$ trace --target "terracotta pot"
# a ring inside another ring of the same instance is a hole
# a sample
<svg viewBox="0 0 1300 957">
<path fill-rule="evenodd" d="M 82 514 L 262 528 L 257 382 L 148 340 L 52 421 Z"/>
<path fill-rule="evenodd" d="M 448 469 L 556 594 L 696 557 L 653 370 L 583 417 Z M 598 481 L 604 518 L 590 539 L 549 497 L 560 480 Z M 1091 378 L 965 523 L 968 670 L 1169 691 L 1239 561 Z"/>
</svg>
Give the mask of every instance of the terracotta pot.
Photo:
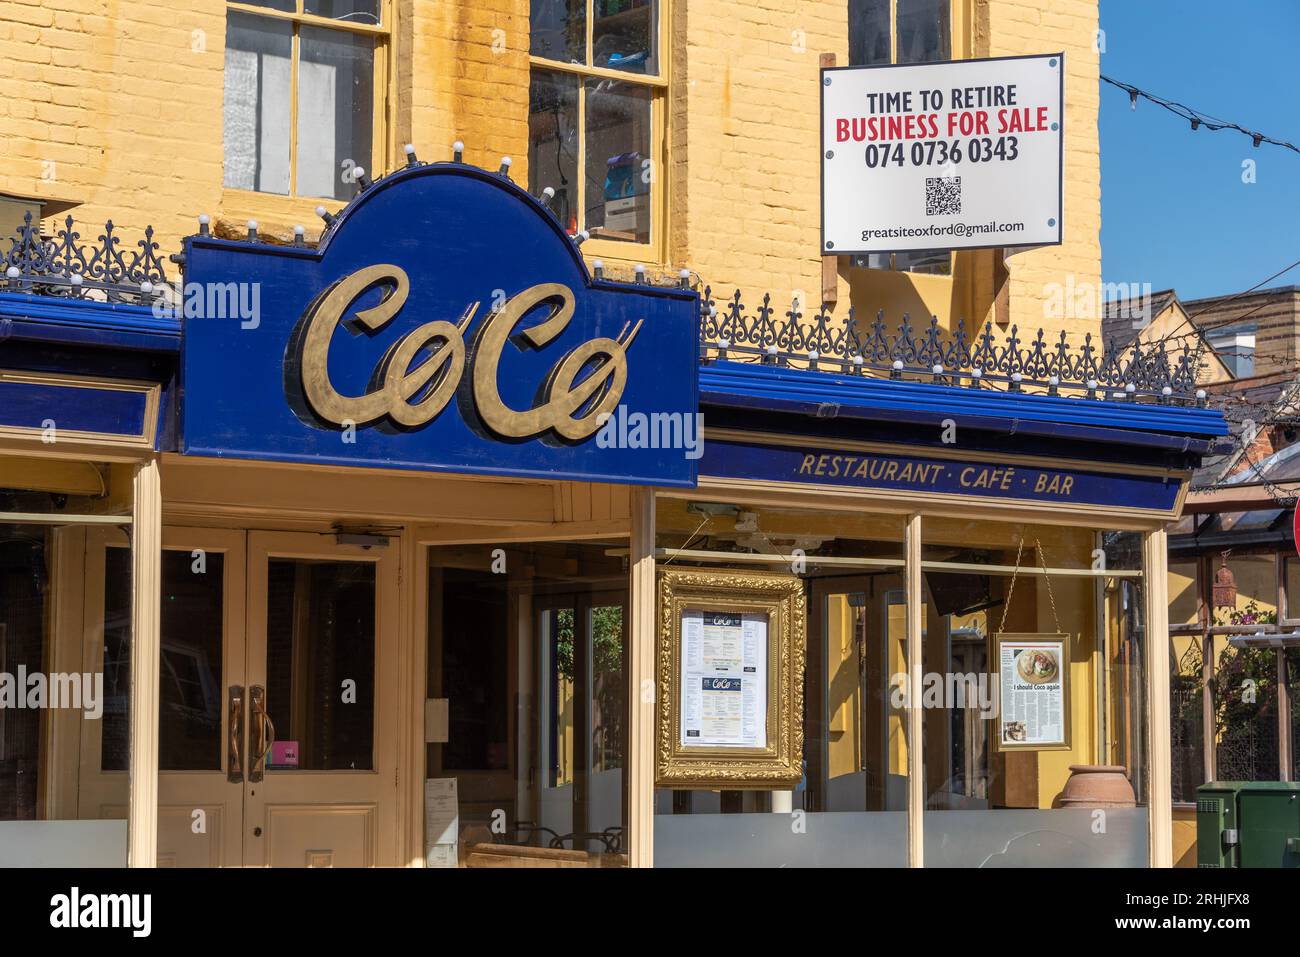
<svg viewBox="0 0 1300 957">
<path fill-rule="evenodd" d="M 1070 765 L 1071 774 L 1058 798 L 1059 807 L 1085 807 L 1089 808 L 1136 807 L 1135 793 L 1126 775 L 1126 768 L 1122 766 L 1084 765 Z"/>
</svg>

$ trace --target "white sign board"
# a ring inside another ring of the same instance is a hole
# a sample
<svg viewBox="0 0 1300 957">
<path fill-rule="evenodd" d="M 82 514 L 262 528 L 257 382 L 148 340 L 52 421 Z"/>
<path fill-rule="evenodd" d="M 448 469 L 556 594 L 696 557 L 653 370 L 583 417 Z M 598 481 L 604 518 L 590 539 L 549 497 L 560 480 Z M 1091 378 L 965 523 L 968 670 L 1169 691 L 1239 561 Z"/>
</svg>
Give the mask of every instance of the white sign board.
<svg viewBox="0 0 1300 957">
<path fill-rule="evenodd" d="M 822 255 L 845 255 L 916 250 L 985 248 L 1058 244 L 1062 241 L 1063 53 L 1032 56 L 892 66 L 828 68 L 822 69 Z"/>
</svg>

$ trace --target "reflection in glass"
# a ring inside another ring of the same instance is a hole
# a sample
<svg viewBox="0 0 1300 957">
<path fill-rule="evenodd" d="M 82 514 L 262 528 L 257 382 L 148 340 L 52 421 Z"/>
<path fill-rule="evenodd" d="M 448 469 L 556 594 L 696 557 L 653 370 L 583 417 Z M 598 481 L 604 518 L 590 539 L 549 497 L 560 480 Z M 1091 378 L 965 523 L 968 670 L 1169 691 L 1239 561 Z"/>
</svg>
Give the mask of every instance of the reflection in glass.
<svg viewBox="0 0 1300 957">
<path fill-rule="evenodd" d="M 638 73 L 658 74 L 657 48 L 657 0 L 594 0 L 594 20 L 592 32 L 592 65 Z"/>
<path fill-rule="evenodd" d="M 356 166 L 369 167 L 372 154 L 374 82 L 374 40 L 369 37 L 320 28 L 302 27 L 300 31 L 297 166 L 297 191 L 299 195 L 340 199 L 350 198 L 357 188 L 351 170 Z"/>
<path fill-rule="evenodd" d="M 885 65 L 891 63 L 890 0 L 848 0 L 848 34 L 849 66 Z"/>
<path fill-rule="evenodd" d="M 0 674 L 16 676 L 22 668 L 30 675 L 46 671 L 46 605 L 50 584 L 48 561 L 50 554 L 50 530 L 39 526 L 21 525 L 0 525 Z M 0 708 L 0 820 L 30 820 L 38 817 L 41 752 L 41 710 L 29 708 Z"/>
<path fill-rule="evenodd" d="M 327 18 L 376 25 L 380 23 L 380 0 L 304 0 L 304 13 Z"/>
<path fill-rule="evenodd" d="M 625 813 L 626 641 L 625 621 L 627 574 L 622 557 L 610 554 L 625 543 L 553 543 L 511 545 L 496 559 L 490 546 L 440 547 L 429 551 L 429 697 L 447 699 L 450 719 L 445 742 L 429 745 L 428 765 L 430 777 L 454 776 L 458 784 L 462 853 L 474 863 L 484 858 L 478 848 L 493 845 L 498 863 L 524 857 L 536 861 L 587 861 L 592 854 L 622 854 Z"/>
<path fill-rule="evenodd" d="M 99 767 L 105 771 L 125 771 L 130 765 L 131 730 L 130 723 L 131 679 L 131 550 L 126 548 L 109 548 L 104 551 L 104 715 L 100 720 L 100 746 Z M 161 746 L 162 731 L 159 727 L 159 742 Z"/>
<path fill-rule="evenodd" d="M 292 24 L 284 21 L 232 12 L 228 15 L 224 76 L 223 136 L 224 140 L 224 186 L 231 188 L 288 195 L 290 186 L 291 67 Z"/>
<path fill-rule="evenodd" d="M 1280 780 L 1277 649 L 1269 648 L 1228 646 L 1218 654 L 1214 676 L 1210 683 L 1215 713 L 1216 756 L 1215 779 L 1223 781 L 1257 781 Z"/>
<path fill-rule="evenodd" d="M 585 63 L 587 0 L 534 0 L 530 5 L 530 53 L 535 56 L 571 63 Z"/>
<path fill-rule="evenodd" d="M 651 90 L 611 79 L 587 79 L 586 83 L 585 150 L 585 194 L 586 212 L 584 224 L 593 237 L 643 243 L 649 242 L 653 172 L 651 152 Z"/>
<path fill-rule="evenodd" d="M 529 108 L 529 192 L 539 196 L 547 186 L 556 192 L 551 206 L 564 228 L 572 235 L 578 231 L 578 78 L 571 75 L 535 69 L 531 74 Z"/>
<path fill-rule="evenodd" d="M 375 634 L 375 568 L 372 563 L 272 558 L 268 563 L 266 696 L 268 710 L 275 729 L 275 740 L 297 751 L 297 764 L 279 764 L 305 770 L 368 770 L 373 768 Z M 274 752 L 268 756 L 268 769 L 275 770 Z"/>
<path fill-rule="evenodd" d="M 950 24 L 951 0 L 897 0 L 897 51 L 896 62 L 900 64 L 933 62 L 951 59 Z"/>
<path fill-rule="evenodd" d="M 1050 862 L 1057 866 L 1134 865 L 1146 862 L 1147 734 L 1146 662 L 1148 653 L 1141 573 L 1140 534 L 926 517 L 923 522 L 923 577 L 928 598 L 923 640 L 925 680 L 939 679 L 934 697 L 922 709 L 926 795 L 925 862 L 927 866 L 1003 866 Z M 1070 662 L 1060 671 L 1065 681 L 1017 691 L 1017 702 L 1004 701 L 996 639 L 999 634 L 1038 636 L 1047 642 L 1064 632 Z M 1029 742 L 1039 715 L 1065 713 L 1065 745 L 1056 733 L 1032 747 L 1001 747 L 999 730 L 1017 706 Z M 1111 826 L 1104 837 L 1089 834 L 1090 812 L 1078 803 L 1083 773 L 1105 790 Z M 1107 766 L 1089 771 L 1076 770 L 1083 766 Z M 1029 694 L 1060 695 L 1058 700 Z"/>
<path fill-rule="evenodd" d="M 221 723 L 224 556 L 220 553 L 208 553 L 200 563 L 188 551 L 167 551 L 163 552 L 161 594 L 160 770 L 221 770 Z"/>
</svg>

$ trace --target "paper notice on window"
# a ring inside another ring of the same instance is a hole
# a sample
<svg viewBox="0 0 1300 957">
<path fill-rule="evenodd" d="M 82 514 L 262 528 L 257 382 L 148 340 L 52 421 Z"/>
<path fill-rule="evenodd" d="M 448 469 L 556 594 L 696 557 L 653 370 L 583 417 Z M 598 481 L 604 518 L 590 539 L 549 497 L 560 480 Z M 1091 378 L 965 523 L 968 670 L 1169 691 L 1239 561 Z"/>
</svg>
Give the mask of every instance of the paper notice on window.
<svg viewBox="0 0 1300 957">
<path fill-rule="evenodd" d="M 766 744 L 768 620 L 766 615 L 689 609 L 683 613 L 681 637 L 680 732 L 682 746 L 764 748 Z"/>
<path fill-rule="evenodd" d="M 425 780 L 425 842 L 427 867 L 456 867 L 459 824 L 458 816 L 458 790 L 456 778 L 435 778 Z"/>
<path fill-rule="evenodd" d="M 1066 744 L 1064 703 L 1065 645 L 1064 641 L 1020 641 L 1004 640 L 999 644 L 1000 740 L 1002 745 L 1011 748 L 1025 748 L 1059 746 Z"/>
</svg>

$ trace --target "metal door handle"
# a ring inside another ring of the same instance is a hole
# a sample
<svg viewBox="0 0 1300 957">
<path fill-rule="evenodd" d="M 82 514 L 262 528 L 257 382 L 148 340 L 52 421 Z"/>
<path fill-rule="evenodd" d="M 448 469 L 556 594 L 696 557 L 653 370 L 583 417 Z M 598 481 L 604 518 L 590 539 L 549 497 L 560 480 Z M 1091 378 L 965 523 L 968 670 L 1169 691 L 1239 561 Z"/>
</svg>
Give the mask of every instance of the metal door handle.
<svg viewBox="0 0 1300 957">
<path fill-rule="evenodd" d="M 250 704 L 252 715 L 252 724 L 250 731 L 252 738 L 250 749 L 251 754 L 248 775 L 249 782 L 260 782 L 263 778 L 266 756 L 269 752 L 275 739 L 275 730 L 274 725 L 266 709 L 266 697 L 265 688 L 255 685 L 250 687 Z"/>
<path fill-rule="evenodd" d="M 243 697 L 244 693 L 243 686 L 231 685 L 228 691 L 228 734 L 227 777 L 229 783 L 242 783 L 244 778 L 243 757 L 244 717 Z"/>
</svg>

